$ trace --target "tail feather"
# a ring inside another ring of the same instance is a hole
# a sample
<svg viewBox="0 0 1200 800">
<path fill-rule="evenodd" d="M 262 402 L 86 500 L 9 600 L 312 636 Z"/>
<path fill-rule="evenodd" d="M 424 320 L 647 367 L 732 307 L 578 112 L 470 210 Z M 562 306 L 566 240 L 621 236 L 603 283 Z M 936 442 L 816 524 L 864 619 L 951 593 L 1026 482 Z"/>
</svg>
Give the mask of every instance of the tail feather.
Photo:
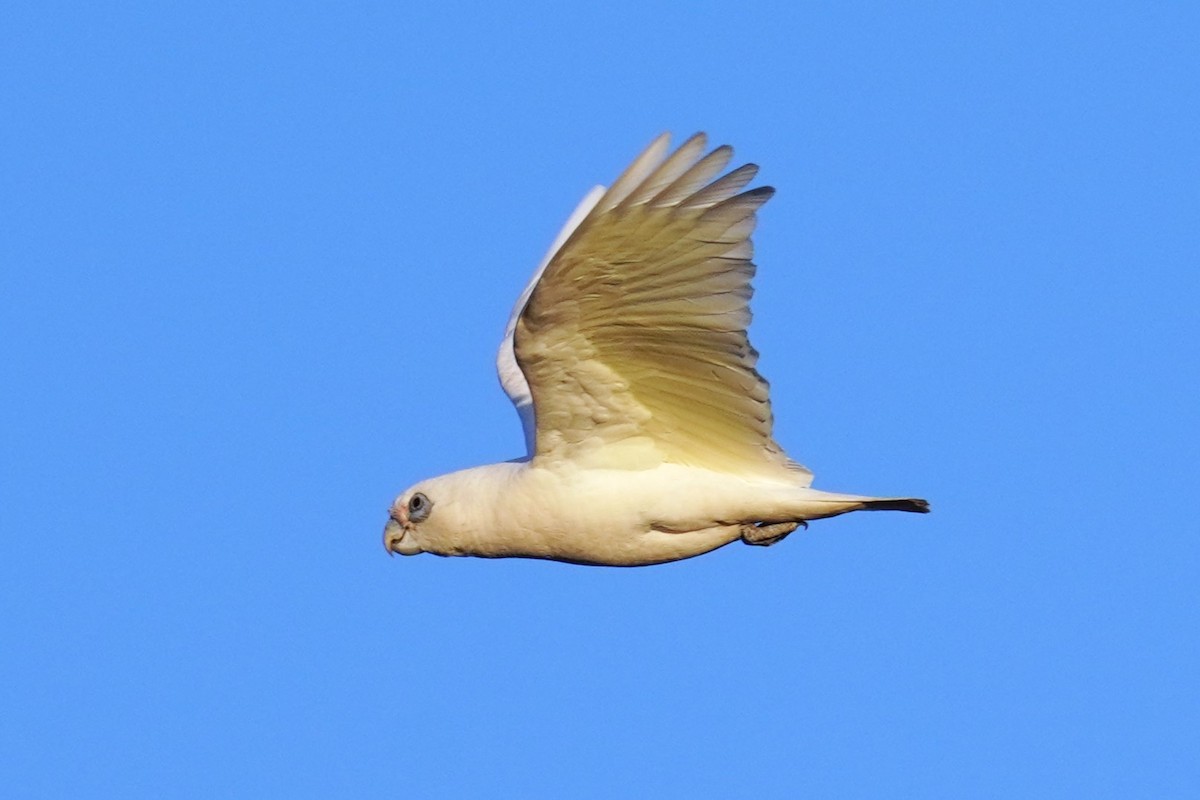
<svg viewBox="0 0 1200 800">
<path fill-rule="evenodd" d="M 834 493 L 808 488 L 792 489 L 792 500 L 782 509 L 783 513 L 762 518 L 763 521 L 816 520 L 859 510 L 898 511 L 921 513 L 927 513 L 931 510 L 928 501 L 918 498 L 869 496 Z"/>
<path fill-rule="evenodd" d="M 927 500 L 916 498 L 886 498 L 888 499 L 871 500 L 863 503 L 863 510 L 876 510 L 899 511 L 921 513 L 929 513 L 931 509 Z"/>
</svg>

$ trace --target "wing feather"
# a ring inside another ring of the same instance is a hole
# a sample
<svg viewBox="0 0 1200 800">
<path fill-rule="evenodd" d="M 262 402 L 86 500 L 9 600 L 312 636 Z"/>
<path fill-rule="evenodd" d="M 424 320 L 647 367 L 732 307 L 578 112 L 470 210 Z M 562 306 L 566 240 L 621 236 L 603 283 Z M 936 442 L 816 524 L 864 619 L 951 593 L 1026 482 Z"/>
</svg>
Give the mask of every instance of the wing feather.
<svg viewBox="0 0 1200 800">
<path fill-rule="evenodd" d="M 732 171 L 689 197 L 689 205 L 696 207 L 713 205 L 734 196 L 756 176 L 758 171 L 757 165 L 751 164 L 746 164 Z"/>
<path fill-rule="evenodd" d="M 653 205 L 661 207 L 670 207 L 676 205 L 682 200 L 691 196 L 711 181 L 713 177 L 722 171 L 733 157 L 733 149 L 727 145 L 722 145 L 699 160 L 686 172 L 654 198 Z M 758 168 L 752 165 L 745 165 L 751 170 L 751 178 Z"/>
<path fill-rule="evenodd" d="M 656 169 L 665 156 L 669 146 L 669 134 L 664 133 L 655 139 L 614 182 L 597 205 L 596 210 L 601 213 L 611 211 L 619 205 L 637 189 Z"/>
<path fill-rule="evenodd" d="M 707 137 L 702 133 L 695 134 L 669 156 L 627 197 L 620 204 L 621 208 L 642 204 L 655 200 L 658 194 L 669 187 L 690 170 L 697 160 L 702 155 L 707 143 Z"/>
</svg>

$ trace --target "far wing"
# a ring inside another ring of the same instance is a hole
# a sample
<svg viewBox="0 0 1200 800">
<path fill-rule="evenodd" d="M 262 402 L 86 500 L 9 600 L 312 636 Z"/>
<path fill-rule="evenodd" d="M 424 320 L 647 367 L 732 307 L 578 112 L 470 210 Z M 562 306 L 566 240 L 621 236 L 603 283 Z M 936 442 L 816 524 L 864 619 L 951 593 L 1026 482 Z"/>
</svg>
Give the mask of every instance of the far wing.
<svg viewBox="0 0 1200 800">
<path fill-rule="evenodd" d="M 733 156 L 727 145 L 704 155 L 705 137 L 698 133 L 668 157 L 667 135 L 659 137 L 599 199 L 549 259 L 515 322 L 514 353 L 536 409 L 536 460 L 575 460 L 591 466 L 635 468 L 665 461 L 737 472 L 777 473 L 782 468 L 808 473 L 788 459 L 772 438 L 772 419 L 767 384 L 755 370 L 757 355 L 746 336 L 753 273 L 751 236 L 757 210 L 774 193 L 768 186 L 742 192 L 758 169 L 748 164 L 714 180 Z"/>
</svg>

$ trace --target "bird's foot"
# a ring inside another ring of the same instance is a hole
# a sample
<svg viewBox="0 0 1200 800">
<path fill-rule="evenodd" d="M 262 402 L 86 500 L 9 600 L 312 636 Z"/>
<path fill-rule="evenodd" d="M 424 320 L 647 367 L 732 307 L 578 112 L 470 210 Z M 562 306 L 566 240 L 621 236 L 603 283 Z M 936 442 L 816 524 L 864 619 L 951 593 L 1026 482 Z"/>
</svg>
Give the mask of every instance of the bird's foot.
<svg viewBox="0 0 1200 800">
<path fill-rule="evenodd" d="M 746 545 L 769 546 L 780 541 L 801 526 L 807 528 L 807 523 L 802 521 L 775 523 L 749 523 L 741 525 L 741 538 Z"/>
</svg>

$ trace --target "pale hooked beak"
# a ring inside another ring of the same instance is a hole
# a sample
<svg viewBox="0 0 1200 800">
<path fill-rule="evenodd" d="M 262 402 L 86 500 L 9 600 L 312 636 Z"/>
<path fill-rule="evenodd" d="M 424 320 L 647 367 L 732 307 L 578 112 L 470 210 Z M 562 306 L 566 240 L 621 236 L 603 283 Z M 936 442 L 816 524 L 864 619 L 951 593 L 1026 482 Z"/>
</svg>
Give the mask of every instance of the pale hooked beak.
<svg viewBox="0 0 1200 800">
<path fill-rule="evenodd" d="M 397 510 L 393 509 L 383 531 L 383 545 L 390 555 L 398 554 L 407 555 L 414 555 L 422 552 L 413 535 L 404 509 Z"/>
</svg>

